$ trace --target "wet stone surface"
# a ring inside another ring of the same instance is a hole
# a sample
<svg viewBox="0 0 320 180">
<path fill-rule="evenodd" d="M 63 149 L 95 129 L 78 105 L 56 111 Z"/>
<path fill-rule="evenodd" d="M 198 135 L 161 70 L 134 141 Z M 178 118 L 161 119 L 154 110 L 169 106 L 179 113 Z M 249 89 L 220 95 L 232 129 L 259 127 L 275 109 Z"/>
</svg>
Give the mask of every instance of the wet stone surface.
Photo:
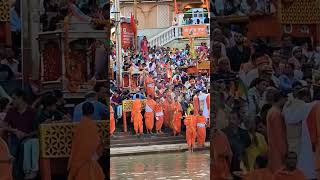
<svg viewBox="0 0 320 180">
<path fill-rule="evenodd" d="M 186 152 L 170 153 L 154 154 L 131 156 L 111 157 L 111 166 L 110 171 L 111 179 L 118 180 L 124 179 L 141 180 L 191 180 L 195 179 L 200 180 L 206 180 L 210 179 L 210 156 L 209 151 L 202 151 L 198 152 L 190 153 Z"/>
</svg>

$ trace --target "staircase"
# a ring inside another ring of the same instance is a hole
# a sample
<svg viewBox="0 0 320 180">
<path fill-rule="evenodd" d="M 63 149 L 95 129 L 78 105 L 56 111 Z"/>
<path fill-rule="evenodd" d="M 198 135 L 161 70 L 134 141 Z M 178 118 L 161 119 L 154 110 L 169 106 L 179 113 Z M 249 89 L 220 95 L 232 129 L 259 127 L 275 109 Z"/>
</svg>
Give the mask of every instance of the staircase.
<svg viewBox="0 0 320 180">
<path fill-rule="evenodd" d="M 147 135 L 146 134 L 139 137 L 130 133 L 118 132 L 114 134 L 115 136 L 110 139 L 110 157 L 119 156 L 126 156 L 144 154 L 160 153 L 171 152 L 179 152 L 188 150 L 188 146 L 186 140 L 184 136 L 172 136 L 170 133 Z M 210 147 L 210 142 L 206 142 L 204 147 L 196 147 L 196 151 L 206 150 Z"/>
<path fill-rule="evenodd" d="M 150 135 L 146 135 L 146 134 L 140 137 L 137 137 L 137 136 L 130 133 L 125 133 L 121 132 L 119 133 L 115 133 L 115 137 L 110 138 L 110 147 L 113 148 L 127 147 L 142 146 L 158 145 L 169 144 L 173 144 L 186 143 L 185 137 L 181 136 L 172 136 L 172 135 L 168 133 L 161 134 L 155 135 L 157 134 Z"/>
<path fill-rule="evenodd" d="M 149 39 L 148 40 L 150 47 L 157 46 L 164 46 L 169 43 L 175 40 L 183 39 L 183 27 L 189 25 L 180 25 L 178 26 L 172 26 L 155 36 Z M 208 31 L 210 35 L 210 29 L 209 27 L 208 30 Z M 206 24 L 208 27 L 210 26 L 208 25 L 210 24 Z"/>
</svg>

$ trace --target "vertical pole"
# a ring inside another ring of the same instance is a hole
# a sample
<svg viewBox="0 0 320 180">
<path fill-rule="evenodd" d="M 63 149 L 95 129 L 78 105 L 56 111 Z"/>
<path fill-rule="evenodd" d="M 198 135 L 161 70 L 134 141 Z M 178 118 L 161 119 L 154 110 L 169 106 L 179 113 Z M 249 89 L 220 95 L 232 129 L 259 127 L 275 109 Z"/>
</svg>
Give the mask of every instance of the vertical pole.
<svg viewBox="0 0 320 180">
<path fill-rule="evenodd" d="M 116 29 L 115 34 L 116 32 L 116 51 L 117 69 L 117 82 L 119 86 L 121 86 L 122 80 L 122 60 L 122 53 L 121 36 L 121 28 L 120 11 L 120 2 L 119 0 L 115 0 L 115 11 L 117 11 L 113 13 L 115 13 Z"/>
<path fill-rule="evenodd" d="M 137 0 L 134 0 L 134 5 L 133 10 L 134 8 L 134 18 L 136 21 L 137 17 Z M 138 41 L 137 34 L 135 34 L 134 37 L 134 44 L 136 50 L 138 47 Z"/>
</svg>

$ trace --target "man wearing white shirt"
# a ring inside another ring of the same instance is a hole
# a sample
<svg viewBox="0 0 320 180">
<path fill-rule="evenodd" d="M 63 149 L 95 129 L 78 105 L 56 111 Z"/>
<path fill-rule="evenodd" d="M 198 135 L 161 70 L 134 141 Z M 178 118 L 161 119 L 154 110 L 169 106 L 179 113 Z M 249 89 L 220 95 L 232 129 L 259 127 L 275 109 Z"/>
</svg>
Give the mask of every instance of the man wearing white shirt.
<svg viewBox="0 0 320 180">
<path fill-rule="evenodd" d="M 199 102 L 200 110 L 202 110 L 202 116 L 206 117 L 207 120 L 207 122 L 210 117 L 210 114 L 208 104 L 206 103 L 206 99 L 209 94 L 207 94 L 202 91 L 201 91 L 198 97 L 199 98 Z"/>
</svg>

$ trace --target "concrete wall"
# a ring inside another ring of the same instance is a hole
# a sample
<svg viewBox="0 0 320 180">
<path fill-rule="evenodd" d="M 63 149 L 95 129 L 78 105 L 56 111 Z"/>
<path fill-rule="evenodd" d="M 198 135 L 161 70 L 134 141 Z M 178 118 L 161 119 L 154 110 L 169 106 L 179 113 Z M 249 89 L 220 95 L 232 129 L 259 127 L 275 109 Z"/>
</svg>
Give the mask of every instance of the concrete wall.
<svg viewBox="0 0 320 180">
<path fill-rule="evenodd" d="M 185 45 L 189 43 L 189 40 L 187 39 L 180 39 L 172 41 L 171 42 L 163 46 L 168 47 L 172 47 L 173 49 L 173 47 L 181 49 L 185 48 Z M 206 43 L 209 48 L 210 44 L 210 39 L 208 38 L 196 38 L 195 41 L 195 46 L 199 46 L 201 42 L 206 42 Z"/>
<path fill-rule="evenodd" d="M 154 36 L 158 34 L 167 29 L 168 28 L 159 28 L 155 29 L 139 29 L 138 32 L 138 36 L 146 36 L 147 38 L 148 39 L 149 39 Z"/>
</svg>

